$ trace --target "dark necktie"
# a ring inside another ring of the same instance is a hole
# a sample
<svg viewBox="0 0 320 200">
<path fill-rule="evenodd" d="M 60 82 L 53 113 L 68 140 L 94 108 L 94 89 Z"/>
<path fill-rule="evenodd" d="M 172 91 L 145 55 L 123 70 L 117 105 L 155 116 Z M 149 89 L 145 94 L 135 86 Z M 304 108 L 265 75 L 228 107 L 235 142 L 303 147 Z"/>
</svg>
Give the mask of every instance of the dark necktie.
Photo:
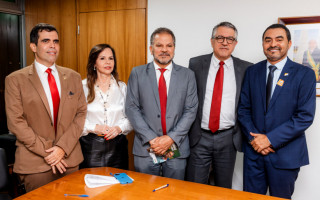
<svg viewBox="0 0 320 200">
<path fill-rule="evenodd" d="M 59 107 L 60 99 L 59 93 L 55 79 L 51 72 L 53 70 L 49 68 L 45 71 L 48 73 L 48 81 L 50 89 L 52 99 L 53 107 L 53 115 L 55 131 L 57 130 L 57 119 Z"/>
<path fill-rule="evenodd" d="M 270 103 L 272 89 L 273 85 L 274 72 L 277 68 L 276 66 L 270 65 L 269 68 L 269 72 L 267 81 L 266 92 L 266 109 L 268 109 L 269 101 Z"/>
<path fill-rule="evenodd" d="M 223 85 L 224 71 L 224 67 L 223 69 L 224 62 L 222 61 L 220 61 L 219 66 L 220 66 L 215 79 L 214 88 L 212 98 L 210 113 L 209 122 L 209 128 L 213 133 L 217 131 L 219 128 L 220 117 L 221 105 L 222 97 Z"/>
<path fill-rule="evenodd" d="M 159 69 L 161 73 L 159 80 L 158 87 L 159 96 L 160 100 L 161 116 L 161 122 L 163 133 L 163 135 L 166 135 L 166 113 L 167 97 L 167 93 L 166 82 L 164 77 L 164 73 L 166 69 Z"/>
</svg>

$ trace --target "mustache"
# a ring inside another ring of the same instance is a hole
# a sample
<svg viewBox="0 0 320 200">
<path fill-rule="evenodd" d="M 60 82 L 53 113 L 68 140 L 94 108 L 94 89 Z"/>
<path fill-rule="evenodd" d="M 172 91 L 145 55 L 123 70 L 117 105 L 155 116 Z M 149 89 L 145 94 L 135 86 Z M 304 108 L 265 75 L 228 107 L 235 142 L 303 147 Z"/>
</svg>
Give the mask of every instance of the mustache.
<svg viewBox="0 0 320 200">
<path fill-rule="evenodd" d="M 268 50 L 281 50 L 281 48 L 279 47 L 269 47 Z"/>
<path fill-rule="evenodd" d="M 163 53 L 159 54 L 159 56 L 170 56 L 170 54 L 168 53 Z"/>
</svg>

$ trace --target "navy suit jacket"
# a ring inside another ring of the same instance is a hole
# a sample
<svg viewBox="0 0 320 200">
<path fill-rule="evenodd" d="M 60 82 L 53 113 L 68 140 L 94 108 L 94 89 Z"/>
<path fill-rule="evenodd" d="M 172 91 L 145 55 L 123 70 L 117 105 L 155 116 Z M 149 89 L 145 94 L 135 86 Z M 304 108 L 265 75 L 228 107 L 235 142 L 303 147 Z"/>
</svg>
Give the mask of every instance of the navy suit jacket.
<svg viewBox="0 0 320 200">
<path fill-rule="evenodd" d="M 268 110 L 266 110 L 266 60 L 249 67 L 246 73 L 242 89 L 240 96 L 240 100 L 238 108 L 238 119 L 245 137 L 243 148 L 245 155 L 254 160 L 263 155 L 256 153 L 248 141 L 253 139 L 249 132 L 266 134 L 274 149 L 275 153 L 268 154 L 274 167 L 282 169 L 294 169 L 309 164 L 308 153 L 305 135 L 305 131 L 312 123 L 314 118 L 316 102 L 316 83 L 314 71 L 309 68 L 294 62 L 288 59 L 281 73 L 279 79 L 283 80 L 283 84 L 277 84 L 269 104 Z"/>
</svg>

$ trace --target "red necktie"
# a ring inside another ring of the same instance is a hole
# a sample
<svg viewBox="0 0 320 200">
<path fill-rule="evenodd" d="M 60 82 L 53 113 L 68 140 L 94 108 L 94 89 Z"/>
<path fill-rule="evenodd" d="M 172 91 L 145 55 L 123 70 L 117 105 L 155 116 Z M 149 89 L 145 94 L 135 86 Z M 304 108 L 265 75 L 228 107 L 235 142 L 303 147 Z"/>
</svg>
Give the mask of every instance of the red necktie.
<svg viewBox="0 0 320 200">
<path fill-rule="evenodd" d="M 53 70 L 49 68 L 45 71 L 48 73 L 48 81 L 50 89 L 52 99 L 53 107 L 53 115 L 55 131 L 57 130 L 57 119 L 59 107 L 60 98 L 59 93 L 55 79 L 51 72 Z"/>
<path fill-rule="evenodd" d="M 164 73 L 166 69 L 159 69 L 161 73 L 159 80 L 158 87 L 160 101 L 161 115 L 161 122 L 163 133 L 163 135 L 166 135 L 166 113 L 167 97 L 167 93 L 166 82 L 164 78 Z"/>
<path fill-rule="evenodd" d="M 219 65 L 220 65 L 219 69 L 216 75 L 213 92 L 211 105 L 209 123 L 209 128 L 213 133 L 217 131 L 219 128 L 220 117 L 221 105 L 222 96 L 223 86 L 224 68 L 223 69 L 224 62 L 222 61 L 220 61 Z"/>
</svg>

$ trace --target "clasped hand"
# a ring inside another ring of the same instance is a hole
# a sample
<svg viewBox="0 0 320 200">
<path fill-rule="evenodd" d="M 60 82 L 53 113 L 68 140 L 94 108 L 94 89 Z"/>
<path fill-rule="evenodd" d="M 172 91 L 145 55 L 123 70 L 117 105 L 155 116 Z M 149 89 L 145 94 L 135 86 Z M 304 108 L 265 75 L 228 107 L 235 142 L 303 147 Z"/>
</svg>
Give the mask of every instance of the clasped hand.
<svg viewBox="0 0 320 200">
<path fill-rule="evenodd" d="M 98 123 L 95 127 L 95 128 L 94 132 L 99 135 L 104 136 L 105 139 L 108 140 L 112 139 L 119 135 L 122 131 L 119 126 L 115 126 L 111 127 L 107 125 L 98 125 Z"/>
<path fill-rule="evenodd" d="M 275 152 L 272 148 L 269 140 L 265 134 L 254 133 L 250 132 L 250 135 L 254 137 L 250 144 L 251 144 L 255 151 L 263 155 L 267 155 L 272 152 L 273 153 Z"/>
<path fill-rule="evenodd" d="M 152 140 L 149 141 L 150 146 L 152 150 L 153 150 L 155 154 L 160 155 L 164 155 L 166 151 L 167 151 L 174 142 L 169 136 L 165 135 L 163 136 L 157 137 Z"/>
<path fill-rule="evenodd" d="M 58 170 L 62 175 L 66 170 L 66 169 L 68 166 L 66 162 L 65 162 L 63 158 L 65 154 L 64 150 L 61 148 L 57 146 L 55 146 L 46 150 L 47 153 L 51 153 L 49 155 L 44 158 L 47 163 L 48 164 L 50 165 L 54 174 L 56 174 L 56 170 Z"/>
</svg>

